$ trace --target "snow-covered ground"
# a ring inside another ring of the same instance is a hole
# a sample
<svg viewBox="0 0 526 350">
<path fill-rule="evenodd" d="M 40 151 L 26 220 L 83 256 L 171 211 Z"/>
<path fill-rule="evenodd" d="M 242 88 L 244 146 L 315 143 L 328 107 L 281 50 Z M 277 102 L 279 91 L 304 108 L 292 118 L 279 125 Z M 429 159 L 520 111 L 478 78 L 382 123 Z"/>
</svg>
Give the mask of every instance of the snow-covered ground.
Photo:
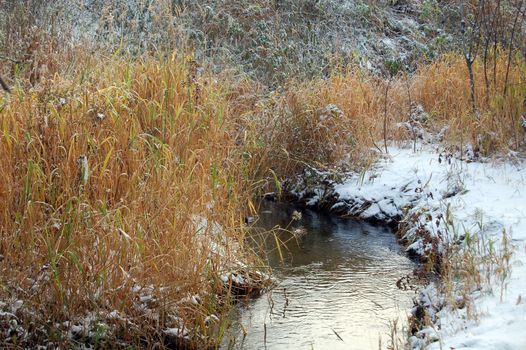
<svg viewBox="0 0 526 350">
<path fill-rule="evenodd" d="M 439 312 L 435 329 L 441 328 L 436 335 L 439 340 L 430 348 L 459 349 L 467 348 L 488 349 L 526 349 L 526 303 L 522 300 L 526 295 L 526 233 L 526 163 L 466 162 L 439 153 L 431 149 L 414 153 L 409 149 L 391 149 L 389 157 L 380 163 L 379 168 L 357 180 L 351 180 L 335 188 L 341 199 L 362 198 L 373 203 L 361 216 L 389 216 L 408 206 L 413 206 L 409 213 L 425 208 L 432 216 L 432 220 L 424 219 L 421 223 L 434 235 L 462 233 L 461 228 L 500 243 L 503 229 L 510 234 L 513 251 L 511 267 L 511 276 L 507 281 L 502 299 L 500 295 L 500 280 L 494 281 L 492 286 L 485 286 L 482 295 L 475 302 L 479 321 L 466 319 L 465 310 L 451 311 L 448 307 Z M 446 233 L 442 223 L 436 221 L 438 215 L 443 215 L 447 206 L 452 214 L 453 226 L 457 228 Z M 409 229 L 408 234 L 413 242 L 408 248 L 426 249 L 426 242 Z M 413 231 L 417 230 L 419 225 L 413 225 Z"/>
<path fill-rule="evenodd" d="M 466 237 L 478 236 L 485 244 L 486 254 L 496 256 L 489 265 L 494 271 L 492 281 L 469 291 L 472 308 L 455 309 L 448 306 L 444 299 L 432 284 L 421 291 L 420 302 L 425 308 L 435 325 L 424 329 L 411 339 L 414 348 L 428 347 L 434 349 L 526 349 L 526 247 L 526 161 L 473 160 L 471 151 L 465 157 L 473 161 L 466 161 L 440 150 L 439 146 L 426 146 L 416 152 L 409 148 L 394 147 L 389 149 L 389 154 L 381 159 L 374 168 L 360 174 L 351 175 L 343 184 L 332 184 L 331 198 L 332 210 L 369 220 L 389 221 L 402 219 L 409 252 L 424 256 L 435 248 L 440 251 L 450 243 L 457 242 L 459 247 L 465 244 Z M 295 193 L 309 205 L 317 205 L 327 198 L 326 186 Z M 512 274 L 506 274 L 507 267 L 505 258 L 498 261 L 498 257 L 504 257 L 508 246 L 513 253 L 509 265 Z M 503 231 L 509 239 L 507 244 L 502 245 Z M 480 264 L 480 268 L 489 268 Z"/>
</svg>

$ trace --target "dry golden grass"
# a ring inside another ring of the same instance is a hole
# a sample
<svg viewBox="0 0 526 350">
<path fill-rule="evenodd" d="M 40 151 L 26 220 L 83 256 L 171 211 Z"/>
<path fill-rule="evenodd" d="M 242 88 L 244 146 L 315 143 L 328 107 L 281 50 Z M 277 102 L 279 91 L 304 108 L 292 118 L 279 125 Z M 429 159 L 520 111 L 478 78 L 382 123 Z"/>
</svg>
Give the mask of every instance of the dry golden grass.
<svg viewBox="0 0 526 350">
<path fill-rule="evenodd" d="M 34 321 L 43 325 L 49 340 L 67 343 L 58 330 L 63 322 L 91 312 L 119 312 L 135 325 L 122 334 L 114 335 L 135 343 L 140 335 L 147 342 L 162 341 L 161 329 L 178 325 L 171 317 L 180 316 L 188 329 L 205 331 L 204 319 L 211 314 L 221 315 L 222 304 L 215 299 L 222 294 L 219 275 L 230 268 L 235 259 L 249 260 L 242 248 L 243 207 L 248 197 L 242 175 L 243 154 L 234 144 L 235 119 L 231 117 L 228 101 L 228 84 L 219 85 L 209 78 L 198 78 L 192 59 L 174 57 L 133 63 L 110 59 L 89 67 L 71 81 L 56 78 L 44 89 L 25 92 L 18 90 L 1 109 L 0 164 L 0 254 L 4 257 L 0 263 L 0 300 L 23 299 L 25 308 L 35 311 Z M 141 311 L 138 288 L 154 287 L 149 293 L 158 300 L 147 303 L 152 315 L 145 308 Z M 198 293 L 203 301 L 198 306 L 181 300 Z M 42 343 L 41 334 L 34 332 L 28 342 Z"/>
<path fill-rule="evenodd" d="M 338 136 L 338 130 L 345 130 L 348 146 L 345 153 L 351 153 L 356 161 L 363 156 L 365 150 L 372 147 L 382 148 L 384 135 L 384 117 L 386 121 L 386 135 L 388 140 L 411 139 L 412 135 L 410 131 L 400 127 L 400 122 L 409 122 L 412 109 L 415 105 L 421 105 L 429 118 L 418 125 L 431 133 L 437 133 L 446 126 L 445 140 L 451 144 L 460 147 L 469 142 L 483 154 L 489 154 L 510 149 L 517 150 L 524 146 L 524 132 L 521 126 L 521 118 L 526 112 L 526 61 L 518 54 L 514 56 L 510 69 L 507 91 L 504 95 L 504 85 L 507 66 L 507 53 L 501 52 L 496 59 L 495 72 L 492 61 L 488 63 L 487 74 L 490 85 L 486 88 L 484 69 L 481 59 L 476 61 L 474 67 L 477 114 L 472 111 L 468 72 L 462 55 L 453 54 L 444 56 L 432 64 L 421 66 L 414 75 L 400 75 L 389 80 L 372 75 L 351 67 L 345 74 L 333 76 L 327 80 L 312 82 L 300 87 L 295 86 L 291 90 L 286 110 L 290 110 L 297 115 L 308 114 L 312 120 L 313 111 L 331 104 L 338 106 L 345 116 L 328 132 Z M 344 147 L 342 140 L 337 137 L 332 141 L 328 137 L 324 142 L 335 142 Z M 302 118 L 292 118 L 301 124 Z M 329 162 L 335 159 L 330 157 L 325 157 Z M 307 129 L 299 125 L 295 125 L 303 130 Z M 340 158 L 341 153 L 334 158 Z"/>
<path fill-rule="evenodd" d="M 102 333 L 75 337 L 77 342 L 107 340 L 106 347 L 122 342 L 149 347 L 169 341 L 161 330 L 183 324 L 196 336 L 190 342 L 201 345 L 215 343 L 227 321 L 222 317 L 230 306 L 219 275 L 235 268 L 238 259 L 250 264 L 257 260 L 244 245 L 244 215 L 252 208 L 251 199 L 262 189 L 309 164 L 335 164 L 345 159 L 358 164 L 369 156 L 371 147 L 382 148 L 384 135 L 390 139 L 412 138 L 410 134 L 396 125 L 409 120 L 411 104 L 421 104 L 430 117 L 420 125 L 433 133 L 447 126 L 446 140 L 454 145 L 470 142 L 486 153 L 524 147 L 520 116 L 525 113 L 526 79 L 525 61 L 517 56 L 511 68 L 508 93 L 504 96 L 502 87 L 506 66 L 506 54 L 497 58 L 496 84 L 486 88 L 482 63 L 474 64 L 479 121 L 471 109 L 468 78 L 463 58 L 452 54 L 419 69 L 415 76 L 398 76 L 389 81 L 351 68 L 344 74 L 303 84 L 291 82 L 283 94 L 265 94 L 255 83 L 201 73 L 192 57 L 173 56 L 130 61 L 114 57 L 77 59 L 79 63 L 65 62 L 69 75 L 42 75 L 31 89 L 22 90 L 23 80 L 16 85 L 11 96 L 0 100 L 0 301 L 24 301 L 16 315 L 24 329 L 31 330 L 25 339 L 12 339 L 13 344 L 23 346 L 52 341 L 64 347 L 73 345 L 64 322 L 77 323 L 92 312 L 92 326 Z M 204 320 L 213 313 L 221 317 L 220 323 L 208 328 Z M 192 302 L 188 297 L 199 294 L 201 302 Z M 116 309 L 121 318 L 107 316 Z M 99 321 L 116 327 L 96 326 Z M 0 331 L 11 326 L 0 323 Z M 212 335 L 203 339 L 196 334 Z"/>
<path fill-rule="evenodd" d="M 479 146 L 483 152 L 490 153 L 512 149 L 518 149 L 523 141 L 523 131 L 521 127 L 521 117 L 526 113 L 526 63 L 523 58 L 518 55 L 514 58 L 514 63 L 510 68 L 510 78 L 508 82 L 508 91 L 504 95 L 504 86 L 507 63 L 507 54 L 503 53 L 497 58 L 496 70 L 489 69 L 489 85 L 486 89 L 482 60 L 476 61 L 474 66 L 475 84 L 478 118 L 474 117 L 470 107 L 469 82 L 464 77 L 466 72 L 461 57 L 447 56 L 439 62 L 422 69 L 420 73 L 421 77 L 414 87 L 415 94 L 426 110 L 430 112 L 435 125 L 445 124 L 449 126 L 449 135 L 451 140 L 461 142 L 465 140 Z M 492 76 L 496 76 L 496 83 L 493 82 Z"/>
</svg>

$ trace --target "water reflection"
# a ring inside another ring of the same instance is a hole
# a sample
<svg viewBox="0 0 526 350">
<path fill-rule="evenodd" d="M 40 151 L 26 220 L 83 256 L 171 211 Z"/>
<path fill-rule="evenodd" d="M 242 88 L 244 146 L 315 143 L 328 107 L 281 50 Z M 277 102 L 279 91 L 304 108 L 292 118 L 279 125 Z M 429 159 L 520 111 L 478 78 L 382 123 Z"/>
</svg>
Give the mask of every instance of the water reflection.
<svg viewBox="0 0 526 350">
<path fill-rule="evenodd" d="M 266 295 L 239 307 L 238 324 L 230 329 L 223 342 L 223 348 L 250 349 L 378 349 L 380 338 L 385 348 L 389 331 L 389 322 L 399 317 L 405 318 L 405 310 L 412 306 L 413 292 L 397 290 L 396 282 L 399 278 L 411 273 L 416 265 L 403 254 L 392 232 L 388 229 L 354 221 L 335 218 L 310 211 L 303 211 L 301 220 L 291 223 L 292 208 L 280 205 L 267 205 L 261 212 L 257 225 L 267 229 L 280 225 L 291 230 L 302 229 L 307 234 L 293 239 L 290 233 L 281 233 L 277 236 L 283 241 L 288 241 L 286 249 L 276 250 L 276 239 L 271 235 L 257 238 L 258 244 L 263 247 L 279 285 Z M 244 338 L 243 328 L 247 332 Z"/>
</svg>

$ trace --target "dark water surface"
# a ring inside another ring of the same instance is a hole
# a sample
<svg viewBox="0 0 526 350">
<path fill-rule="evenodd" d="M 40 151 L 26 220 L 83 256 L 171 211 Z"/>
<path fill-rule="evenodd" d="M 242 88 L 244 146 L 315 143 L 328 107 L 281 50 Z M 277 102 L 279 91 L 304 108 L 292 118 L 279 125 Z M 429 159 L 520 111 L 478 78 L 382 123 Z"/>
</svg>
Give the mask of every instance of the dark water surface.
<svg viewBox="0 0 526 350">
<path fill-rule="evenodd" d="M 336 218 L 310 211 L 303 211 L 301 220 L 290 223 L 294 207 L 267 203 L 260 213 L 260 218 L 255 225 L 269 230 L 276 226 L 286 227 L 291 231 L 303 231 L 294 238 L 289 232 L 281 232 L 276 236 L 282 241 L 289 240 L 279 253 L 274 235 L 256 235 L 256 239 L 268 261 L 279 284 L 272 291 L 239 306 L 237 318 L 232 328 L 226 334 L 222 345 L 224 349 L 379 349 L 380 338 L 384 349 L 387 344 L 391 321 L 398 318 L 405 323 L 407 309 L 411 307 L 414 292 L 399 290 L 396 285 L 398 279 L 412 272 L 416 265 L 404 255 L 393 233 L 387 228 L 354 221 Z"/>
</svg>

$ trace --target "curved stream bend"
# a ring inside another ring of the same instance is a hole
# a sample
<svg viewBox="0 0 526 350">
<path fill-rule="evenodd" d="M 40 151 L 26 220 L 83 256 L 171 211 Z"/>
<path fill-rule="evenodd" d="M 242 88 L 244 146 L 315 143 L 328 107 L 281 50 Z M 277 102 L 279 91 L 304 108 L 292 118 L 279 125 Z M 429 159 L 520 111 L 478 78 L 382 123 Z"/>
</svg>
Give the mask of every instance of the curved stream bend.
<svg viewBox="0 0 526 350">
<path fill-rule="evenodd" d="M 301 220 L 291 223 L 292 207 L 269 203 L 261 212 L 257 226 L 269 229 L 278 225 L 305 232 L 303 236 L 289 241 L 286 249 L 282 248 L 283 263 L 273 236 L 269 235 L 259 240 L 265 251 L 279 283 L 272 291 L 239 307 L 238 322 L 225 336 L 222 348 L 251 349 L 379 349 L 380 338 L 384 348 L 387 344 L 391 321 L 398 318 L 403 322 L 406 318 L 406 310 L 411 307 L 414 292 L 398 290 L 395 282 L 402 277 L 411 274 L 416 265 L 402 253 L 394 234 L 387 228 L 349 220 L 336 218 L 311 211 L 303 211 Z M 277 236 L 282 240 L 291 239 L 290 233 L 282 233 Z M 248 334 L 243 338 L 242 327 Z"/>
</svg>

